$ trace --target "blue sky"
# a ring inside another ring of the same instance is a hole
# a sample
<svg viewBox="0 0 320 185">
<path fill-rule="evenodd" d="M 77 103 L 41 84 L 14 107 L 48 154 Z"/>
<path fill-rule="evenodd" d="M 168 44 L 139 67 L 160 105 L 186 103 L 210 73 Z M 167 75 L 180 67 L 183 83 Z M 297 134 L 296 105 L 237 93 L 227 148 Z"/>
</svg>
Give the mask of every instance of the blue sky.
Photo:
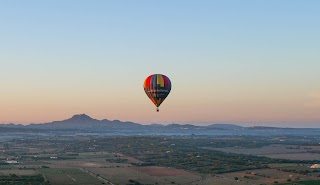
<svg viewBox="0 0 320 185">
<path fill-rule="evenodd" d="M 77 113 L 86 113 L 94 117 L 135 121 L 145 123 L 159 122 L 163 123 L 176 122 L 182 123 L 189 122 L 232 122 L 244 124 L 275 124 L 282 123 L 286 126 L 299 126 L 304 123 L 310 126 L 317 126 L 320 120 L 320 59 L 319 53 L 320 47 L 319 1 L 233 1 L 4 1 L 0 3 L 0 84 L 3 88 L 0 94 L 0 122 L 41 122 L 65 118 Z M 162 73 L 168 76 L 173 84 L 173 91 L 161 107 L 161 114 L 155 114 L 153 106 L 143 92 L 142 85 L 144 78 L 153 73 Z"/>
</svg>

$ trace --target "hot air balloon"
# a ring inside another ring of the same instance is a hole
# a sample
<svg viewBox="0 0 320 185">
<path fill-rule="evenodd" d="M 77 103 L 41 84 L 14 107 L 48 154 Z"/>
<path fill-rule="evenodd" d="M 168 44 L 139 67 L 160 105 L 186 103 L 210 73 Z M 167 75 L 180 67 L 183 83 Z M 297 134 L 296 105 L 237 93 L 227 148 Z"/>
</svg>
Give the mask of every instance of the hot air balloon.
<svg viewBox="0 0 320 185">
<path fill-rule="evenodd" d="M 152 102 L 156 105 L 157 109 L 157 112 L 159 112 L 159 107 L 169 94 L 171 90 L 171 83 L 170 79 L 166 76 L 161 74 L 153 74 L 146 78 L 144 82 L 144 88 L 145 92 Z"/>
</svg>

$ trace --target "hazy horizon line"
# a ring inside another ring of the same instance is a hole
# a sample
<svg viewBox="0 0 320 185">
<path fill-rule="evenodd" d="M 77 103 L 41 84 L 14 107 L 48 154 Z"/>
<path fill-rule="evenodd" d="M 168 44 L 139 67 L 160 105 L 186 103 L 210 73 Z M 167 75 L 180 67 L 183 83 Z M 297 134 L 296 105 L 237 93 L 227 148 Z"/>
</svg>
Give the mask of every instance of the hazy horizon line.
<svg viewBox="0 0 320 185">
<path fill-rule="evenodd" d="M 16 122 L 12 121 L 6 122 L 1 122 L 0 120 L 0 125 L 6 125 L 10 124 L 28 126 L 26 125 L 37 124 L 50 124 L 51 122 L 62 121 L 70 119 L 75 116 L 84 115 L 96 120 L 102 121 L 103 120 L 116 121 L 127 122 L 131 122 L 136 123 L 142 125 L 149 125 L 158 124 L 166 126 L 169 125 L 173 124 L 184 125 L 205 126 L 213 125 L 218 124 L 224 124 L 235 125 L 245 127 L 266 127 L 287 128 L 320 128 L 320 124 L 318 127 L 303 125 L 305 124 L 319 124 L 319 122 L 311 122 L 289 121 L 276 121 L 272 122 L 272 121 L 268 122 L 264 121 L 265 122 L 250 121 L 246 122 L 228 121 L 178 121 L 156 122 L 139 122 L 127 120 L 123 120 L 119 119 L 110 120 L 106 118 L 100 119 L 93 118 L 93 117 L 83 113 L 84 114 L 76 114 L 68 118 L 60 120 L 55 120 L 43 122 Z M 303 126 L 292 125 L 292 126 L 289 124 L 296 124 L 298 123 L 302 124 Z"/>
</svg>

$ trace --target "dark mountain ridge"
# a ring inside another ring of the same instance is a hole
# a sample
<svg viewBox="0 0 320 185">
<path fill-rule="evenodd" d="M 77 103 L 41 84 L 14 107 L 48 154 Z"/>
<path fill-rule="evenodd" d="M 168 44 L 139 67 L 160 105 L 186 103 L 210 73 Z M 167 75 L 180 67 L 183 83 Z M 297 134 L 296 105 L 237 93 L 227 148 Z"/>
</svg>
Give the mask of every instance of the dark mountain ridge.
<svg viewBox="0 0 320 185">
<path fill-rule="evenodd" d="M 78 114 L 68 119 L 60 121 L 54 121 L 49 123 L 35 124 L 26 125 L 25 127 L 35 128 L 44 129 L 49 129 L 47 128 L 54 129 L 74 129 L 78 130 L 85 129 L 99 129 L 108 127 L 109 128 L 130 128 L 140 126 L 139 124 L 131 122 L 122 122 L 118 120 L 114 120 L 112 121 L 105 119 L 102 120 L 94 119 L 89 116 L 85 114 Z"/>
<path fill-rule="evenodd" d="M 118 120 L 113 120 L 103 119 L 101 120 L 95 119 L 85 114 L 79 114 L 71 117 L 71 118 L 60 121 L 55 121 L 47 123 L 31 124 L 27 125 L 15 124 L 6 124 L 0 125 L 0 132 L 6 132 L 25 131 L 34 132 L 32 131 L 43 132 L 68 131 L 77 132 L 103 133 L 107 133 L 115 135 L 117 134 L 122 135 L 122 134 L 143 135 L 188 135 L 192 134 L 203 135 L 298 135 L 309 134 L 320 135 L 320 129 L 298 128 L 283 128 L 259 126 L 251 127 L 245 127 L 233 124 L 213 124 L 206 126 L 199 126 L 188 124 L 174 124 L 164 125 L 158 124 L 144 125 L 132 122 L 125 122 Z"/>
</svg>

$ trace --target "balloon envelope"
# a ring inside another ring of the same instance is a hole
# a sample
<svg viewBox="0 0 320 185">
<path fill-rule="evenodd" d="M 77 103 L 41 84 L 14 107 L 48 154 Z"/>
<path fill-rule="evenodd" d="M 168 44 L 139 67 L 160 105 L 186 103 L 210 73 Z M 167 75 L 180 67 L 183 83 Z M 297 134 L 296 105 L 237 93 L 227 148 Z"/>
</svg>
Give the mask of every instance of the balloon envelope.
<svg viewBox="0 0 320 185">
<path fill-rule="evenodd" d="M 170 79 L 166 76 L 161 74 L 153 74 L 146 78 L 144 82 L 144 88 L 145 92 L 150 99 L 156 106 L 157 107 L 159 107 L 169 94 L 171 90 L 171 83 Z"/>
</svg>

